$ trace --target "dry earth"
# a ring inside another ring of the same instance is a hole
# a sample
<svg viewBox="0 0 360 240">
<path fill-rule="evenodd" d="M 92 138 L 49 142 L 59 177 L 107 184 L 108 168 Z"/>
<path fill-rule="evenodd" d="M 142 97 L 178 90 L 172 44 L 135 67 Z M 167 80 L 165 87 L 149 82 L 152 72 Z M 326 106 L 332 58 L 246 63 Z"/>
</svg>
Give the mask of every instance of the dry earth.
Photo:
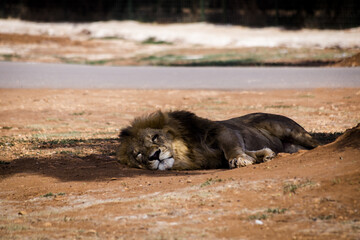
<svg viewBox="0 0 360 240">
<path fill-rule="evenodd" d="M 357 125 L 360 120 L 360 89 L 335 89 L 247 91 L 107 90 L 2 90 L 0 94 L 0 239 L 360 239 L 360 127 L 349 131 L 335 142 L 314 149 L 293 154 L 281 154 L 270 162 L 233 170 L 171 171 L 158 172 L 126 168 L 116 161 L 115 156 L 119 128 L 126 126 L 133 117 L 159 109 L 167 110 L 184 109 L 192 111 L 203 117 L 218 120 L 258 111 L 283 114 L 292 118 L 314 134 L 324 144 L 333 140 L 342 132 Z"/>
</svg>

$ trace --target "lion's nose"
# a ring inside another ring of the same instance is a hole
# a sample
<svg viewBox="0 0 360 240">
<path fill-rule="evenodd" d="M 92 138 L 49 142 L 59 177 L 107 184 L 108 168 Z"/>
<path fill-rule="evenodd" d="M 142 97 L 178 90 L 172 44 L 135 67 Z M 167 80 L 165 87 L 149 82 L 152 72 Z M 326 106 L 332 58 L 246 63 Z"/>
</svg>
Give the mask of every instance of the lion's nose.
<svg viewBox="0 0 360 240">
<path fill-rule="evenodd" d="M 149 160 L 159 160 L 159 155 L 160 157 L 161 150 L 160 149 L 158 150 L 152 154 L 149 158 Z"/>
</svg>

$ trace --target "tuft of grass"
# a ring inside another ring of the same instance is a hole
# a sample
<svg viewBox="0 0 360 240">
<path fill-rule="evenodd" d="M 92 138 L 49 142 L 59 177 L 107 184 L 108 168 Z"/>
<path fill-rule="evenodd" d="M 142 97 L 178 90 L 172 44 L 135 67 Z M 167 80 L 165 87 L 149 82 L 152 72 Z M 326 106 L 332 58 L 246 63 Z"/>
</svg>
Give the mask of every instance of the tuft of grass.
<svg viewBox="0 0 360 240">
<path fill-rule="evenodd" d="M 318 219 L 323 220 L 330 220 L 335 218 L 335 215 L 329 214 L 331 215 L 321 215 L 317 217 Z"/>
<path fill-rule="evenodd" d="M 291 183 L 286 183 L 283 188 L 283 192 L 286 193 L 294 193 L 295 195 L 297 188 L 298 190 L 298 185 Z"/>
<path fill-rule="evenodd" d="M 342 182 L 340 178 L 334 178 L 332 181 L 332 185 L 336 185 L 341 183 Z"/>
<path fill-rule="evenodd" d="M 294 184 L 296 183 L 285 183 L 283 187 L 283 192 L 284 194 L 289 193 L 294 193 L 294 195 L 299 188 L 303 188 L 309 186 L 313 186 L 316 184 L 310 180 L 307 179 L 305 182 Z"/>
<path fill-rule="evenodd" d="M 266 211 L 259 213 L 254 214 L 249 216 L 248 219 L 249 220 L 265 220 L 271 217 L 275 214 L 283 214 L 288 210 L 285 208 L 268 208 Z"/>
<path fill-rule="evenodd" d="M 0 230 L 2 229 L 6 229 L 8 231 L 18 231 L 29 230 L 29 227 L 24 225 L 15 224 L 11 224 L 7 226 L 0 226 Z"/>
<path fill-rule="evenodd" d="M 41 196 L 42 197 L 52 197 L 56 195 L 51 192 L 50 192 L 48 193 L 47 193 Z"/>
<path fill-rule="evenodd" d="M 0 146 L 9 147 L 15 146 L 15 144 L 16 140 L 12 138 L 5 136 L 4 137 L 0 137 Z"/>
<path fill-rule="evenodd" d="M 116 36 L 105 36 L 107 37 L 95 38 L 94 39 L 109 40 L 123 40 L 123 38 Z"/>
<path fill-rule="evenodd" d="M 156 65 L 170 65 L 172 62 L 183 59 L 182 58 L 182 56 L 173 55 L 171 54 L 166 54 L 168 55 L 158 56 L 151 55 L 140 59 L 140 61 L 149 61 L 151 64 Z"/>
<path fill-rule="evenodd" d="M 20 57 L 19 55 L 15 54 L 3 54 L 1 55 L 0 56 L 6 61 L 13 61 L 15 59 L 19 59 Z"/>
<path fill-rule="evenodd" d="M 151 37 L 148 38 L 140 43 L 145 44 L 163 45 L 172 45 L 173 43 L 165 41 L 157 40 L 155 39 L 157 38 Z"/>
<path fill-rule="evenodd" d="M 48 198 L 49 197 L 63 196 L 67 194 L 62 192 L 55 194 L 51 192 L 48 193 L 47 193 L 41 196 L 42 197 Z"/>
<path fill-rule="evenodd" d="M 61 119 L 57 118 L 47 118 L 46 121 L 55 122 L 63 121 Z"/>
<path fill-rule="evenodd" d="M 267 211 L 268 213 L 277 214 L 282 214 L 286 212 L 288 210 L 285 208 L 268 208 Z"/>
<path fill-rule="evenodd" d="M 268 215 L 267 214 L 263 214 L 257 213 L 259 214 L 251 215 L 247 218 L 250 220 L 264 220 L 268 218 Z"/>
<path fill-rule="evenodd" d="M 138 60 L 141 62 L 148 62 L 148 64 L 162 66 L 245 66 L 252 65 L 250 66 L 258 65 L 260 66 L 261 64 L 256 56 L 245 56 L 234 54 L 229 54 L 220 54 L 206 55 L 196 56 L 180 55 L 168 54 L 159 56 L 153 55 L 147 56 Z"/>
<path fill-rule="evenodd" d="M 221 182 L 224 180 L 220 179 L 216 179 L 210 178 L 199 186 L 202 187 L 200 188 L 205 187 L 211 185 L 217 182 Z"/>
<path fill-rule="evenodd" d="M 85 111 L 81 111 L 83 112 L 75 112 L 70 115 L 77 116 L 81 116 L 85 114 Z"/>
</svg>

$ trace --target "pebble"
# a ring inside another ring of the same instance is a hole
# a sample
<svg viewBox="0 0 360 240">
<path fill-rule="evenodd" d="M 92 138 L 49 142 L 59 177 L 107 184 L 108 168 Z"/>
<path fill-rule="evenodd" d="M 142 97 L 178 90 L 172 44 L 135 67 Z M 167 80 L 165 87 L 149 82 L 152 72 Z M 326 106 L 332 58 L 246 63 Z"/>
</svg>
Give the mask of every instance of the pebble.
<svg viewBox="0 0 360 240">
<path fill-rule="evenodd" d="M 20 211 L 19 210 L 18 215 L 26 215 L 28 213 L 25 211 Z"/>
<path fill-rule="evenodd" d="M 85 233 L 90 234 L 95 234 L 98 232 L 96 230 L 92 229 L 89 230 Z"/>
<path fill-rule="evenodd" d="M 42 225 L 45 227 L 51 227 L 52 225 L 52 223 L 48 222 L 46 222 Z"/>
<path fill-rule="evenodd" d="M 260 220 L 255 220 L 255 224 L 259 225 L 263 225 L 263 222 Z"/>
</svg>

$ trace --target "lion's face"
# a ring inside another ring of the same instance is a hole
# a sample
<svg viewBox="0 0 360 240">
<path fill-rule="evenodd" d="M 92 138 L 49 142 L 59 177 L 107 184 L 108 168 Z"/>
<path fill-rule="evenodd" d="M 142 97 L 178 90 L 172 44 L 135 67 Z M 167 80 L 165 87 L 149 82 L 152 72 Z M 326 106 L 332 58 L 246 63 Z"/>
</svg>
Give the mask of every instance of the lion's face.
<svg viewBox="0 0 360 240">
<path fill-rule="evenodd" d="M 131 164 L 136 166 L 140 168 L 144 168 L 154 170 L 162 170 L 171 169 L 174 164 L 174 153 L 172 149 L 172 142 L 171 135 L 160 129 L 156 129 L 146 128 L 138 131 L 136 135 L 128 137 L 125 141 L 121 143 L 123 150 Z"/>
</svg>

